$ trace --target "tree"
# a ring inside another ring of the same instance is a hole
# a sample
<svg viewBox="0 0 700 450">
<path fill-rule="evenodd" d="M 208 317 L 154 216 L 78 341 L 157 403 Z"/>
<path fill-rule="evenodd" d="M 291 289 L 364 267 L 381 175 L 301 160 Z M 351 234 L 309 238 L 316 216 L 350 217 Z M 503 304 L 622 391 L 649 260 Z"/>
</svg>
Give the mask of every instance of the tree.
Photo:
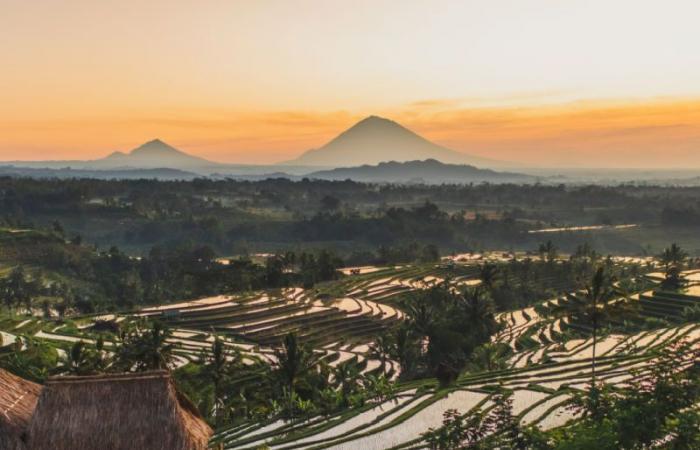
<svg viewBox="0 0 700 450">
<path fill-rule="evenodd" d="M 81 340 L 73 344 L 70 350 L 62 360 L 60 364 L 55 370 L 57 373 L 73 375 L 92 375 L 98 373 L 104 369 L 102 354 L 103 340 L 98 340 L 94 349 L 90 348 L 87 343 Z"/>
<path fill-rule="evenodd" d="M 613 280 L 606 270 L 605 266 L 599 266 L 596 271 L 590 282 L 585 288 L 582 296 L 574 295 L 568 297 L 568 301 L 564 302 L 560 302 L 561 311 L 578 319 L 591 326 L 592 340 L 591 375 L 591 382 L 592 388 L 591 392 L 595 395 L 596 389 L 596 354 L 599 329 L 602 319 L 612 313 L 611 302 L 616 298 L 616 294 L 613 288 Z"/>
<path fill-rule="evenodd" d="M 588 308 L 586 312 L 590 318 L 592 325 L 592 363 L 591 384 L 595 389 L 596 383 L 596 353 L 597 337 L 600 315 L 599 306 L 604 306 L 612 297 L 612 292 L 605 277 L 604 269 L 601 266 L 596 272 L 593 278 L 592 283 L 586 290 L 586 298 L 588 302 Z"/>
<path fill-rule="evenodd" d="M 362 378 L 361 369 L 357 357 L 354 357 L 337 365 L 333 373 L 333 380 L 340 391 L 341 406 L 347 407 L 353 405 L 352 396 L 362 387 L 360 382 Z"/>
<path fill-rule="evenodd" d="M 62 238 L 64 237 L 65 233 L 65 231 L 60 221 L 56 220 L 52 222 L 52 231 Z"/>
<path fill-rule="evenodd" d="M 288 410 L 291 414 L 293 411 L 293 403 L 296 397 L 296 391 L 300 381 L 313 367 L 316 359 L 311 349 L 306 345 L 299 342 L 297 335 L 293 333 L 290 333 L 285 336 L 281 348 L 275 350 L 276 361 L 274 365 L 273 376 L 286 398 Z"/>
<path fill-rule="evenodd" d="M 175 358 L 173 353 L 177 346 L 167 341 L 172 335 L 172 331 L 160 321 L 151 321 L 147 320 L 135 323 L 125 331 L 117 348 L 115 358 L 115 367 L 121 370 L 129 371 L 168 370 Z"/>
<path fill-rule="evenodd" d="M 39 289 L 39 283 L 29 280 L 24 271 L 23 266 L 18 266 L 12 270 L 7 278 L 0 280 L 0 290 L 2 294 L 3 301 L 8 308 L 16 307 L 23 304 L 27 307 L 28 311 L 31 311 L 31 307 L 32 297 L 38 293 Z"/>
<path fill-rule="evenodd" d="M 18 338 L 15 342 L 13 350 L 5 357 L 0 357 L 0 367 L 5 369 L 23 378 L 41 383 L 53 372 L 58 361 L 58 354 L 55 348 L 43 341 L 29 337 Z"/>
<path fill-rule="evenodd" d="M 229 378 L 233 376 L 235 371 L 241 368 L 242 365 L 240 352 L 236 347 L 232 351 L 227 348 L 225 342 L 218 336 L 216 336 L 211 348 L 211 352 L 206 354 L 202 359 L 203 370 L 213 385 L 214 403 L 211 414 L 217 423 L 221 423 L 225 420 L 224 407 L 226 392 L 225 387 Z"/>
<path fill-rule="evenodd" d="M 394 332 L 395 356 L 401 365 L 403 378 L 420 375 L 423 370 L 427 375 L 437 377 L 442 387 L 451 384 L 466 366 L 475 348 L 489 341 L 491 336 L 497 331 L 498 325 L 493 314 L 493 305 L 485 289 L 480 287 L 456 289 L 448 283 L 443 283 L 413 294 L 404 306 L 407 312 L 407 321 Z"/>
<path fill-rule="evenodd" d="M 558 250 L 551 240 L 548 240 L 547 242 L 539 245 L 538 252 L 542 261 L 546 261 L 553 262 L 556 258 L 558 254 Z"/>
<path fill-rule="evenodd" d="M 499 370 L 507 368 L 507 360 L 512 354 L 511 347 L 504 343 L 486 343 L 476 348 L 473 353 L 470 359 L 470 365 L 473 371 L 490 371 Z"/>
<path fill-rule="evenodd" d="M 421 253 L 419 258 L 419 262 L 432 262 L 439 261 L 440 257 L 439 249 L 434 244 L 429 244 L 422 247 Z"/>
<path fill-rule="evenodd" d="M 479 278 L 483 287 L 489 290 L 493 288 L 499 274 L 498 268 L 495 264 L 487 263 L 480 266 L 479 271 Z"/>
<path fill-rule="evenodd" d="M 672 243 L 670 247 L 666 248 L 663 252 L 659 257 L 662 264 L 664 265 L 665 271 L 668 271 L 670 267 L 675 267 L 682 270 L 684 264 L 687 258 L 687 252 L 681 248 L 678 244 Z"/>
<path fill-rule="evenodd" d="M 571 410 L 584 417 L 572 425 L 545 433 L 541 443 L 533 448 L 536 450 L 582 450 L 592 448 L 609 450 L 661 448 L 666 449 L 687 449 L 700 448 L 700 414 L 695 406 L 700 400 L 700 375 L 697 362 L 700 358 L 700 350 L 690 342 L 682 340 L 660 350 L 653 365 L 633 372 L 627 388 L 605 386 L 594 392 L 584 392 L 574 396 Z"/>
<path fill-rule="evenodd" d="M 216 400 L 221 399 L 221 387 L 223 380 L 226 375 L 228 366 L 227 353 L 224 342 L 220 339 L 217 335 L 212 345 L 211 353 L 206 362 L 207 371 L 212 379 L 214 386 Z"/>
<path fill-rule="evenodd" d="M 420 336 L 416 335 L 409 324 L 403 324 L 395 329 L 392 334 L 392 339 L 395 343 L 393 356 L 398 362 L 401 368 L 401 376 L 404 378 L 410 378 L 418 372 L 421 363 L 422 353 L 422 343 Z"/>
<path fill-rule="evenodd" d="M 599 257 L 596 251 L 586 242 L 583 244 L 578 245 L 576 249 L 574 254 L 572 255 L 572 259 L 590 259 L 590 261 L 596 261 Z"/>
<path fill-rule="evenodd" d="M 337 210 L 340 206 L 340 200 L 337 198 L 330 195 L 325 195 L 321 200 L 321 209 L 327 211 L 333 211 Z"/>
<path fill-rule="evenodd" d="M 466 365 L 469 356 L 465 350 L 464 345 L 464 336 L 458 332 L 448 328 L 436 327 L 429 336 L 429 341 L 427 353 L 428 360 L 432 373 L 443 387 L 447 386 L 453 383 L 457 378 Z"/>
<path fill-rule="evenodd" d="M 671 291 L 675 291 L 680 289 L 686 285 L 687 281 L 684 276 L 680 268 L 676 266 L 669 266 L 665 272 L 664 278 L 660 285 L 662 289 Z"/>
<path fill-rule="evenodd" d="M 395 337 L 392 333 L 388 333 L 377 336 L 373 342 L 369 346 L 368 357 L 380 361 L 380 369 L 383 374 L 387 374 L 387 366 L 393 355 L 397 353 Z"/>
<path fill-rule="evenodd" d="M 444 413 L 443 425 L 437 429 L 431 428 L 422 435 L 430 450 L 460 450 L 464 449 L 483 450 L 500 449 L 523 450 L 532 448 L 528 433 L 524 433 L 520 426 L 518 418 L 513 415 L 512 398 L 512 391 L 502 390 L 493 395 L 494 406 L 488 413 L 476 412 L 466 417 L 461 415 L 455 410 L 448 410 Z"/>
</svg>

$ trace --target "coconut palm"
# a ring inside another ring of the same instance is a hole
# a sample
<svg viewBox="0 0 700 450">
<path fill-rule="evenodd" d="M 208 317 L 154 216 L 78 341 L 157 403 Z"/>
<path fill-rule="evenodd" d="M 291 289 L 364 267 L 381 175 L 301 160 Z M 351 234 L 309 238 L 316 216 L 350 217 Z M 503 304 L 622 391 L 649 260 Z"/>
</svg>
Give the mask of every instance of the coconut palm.
<svg viewBox="0 0 700 450">
<path fill-rule="evenodd" d="M 221 413 L 225 406 L 225 401 L 227 396 L 225 390 L 226 382 L 236 369 L 240 367 L 241 359 L 240 351 L 237 349 L 231 350 L 227 349 L 224 341 L 218 336 L 216 336 L 211 348 L 210 352 L 204 354 L 201 359 L 205 374 L 210 378 L 214 389 L 214 406 L 211 413 L 218 423 L 225 419 Z"/>
<path fill-rule="evenodd" d="M 422 337 L 417 335 L 411 328 L 409 324 L 404 324 L 396 328 L 393 336 L 395 343 L 395 356 L 401 368 L 401 377 L 410 377 L 418 370 L 423 349 L 424 341 Z"/>
<path fill-rule="evenodd" d="M 464 320 L 472 329 L 470 334 L 474 337 L 475 342 L 487 341 L 499 328 L 499 324 L 495 319 L 493 314 L 494 310 L 493 303 L 485 291 L 479 287 L 471 289 L 466 289 L 460 292 L 456 299 L 458 303 L 459 308 L 464 315 Z"/>
<path fill-rule="evenodd" d="M 407 302 L 406 307 L 408 322 L 412 330 L 421 335 L 428 335 L 433 328 L 436 315 L 433 310 L 435 306 L 434 303 L 416 295 Z M 420 293 L 424 296 L 440 288 L 438 287 L 433 287 L 426 293 Z"/>
<path fill-rule="evenodd" d="M 168 338 L 172 336 L 172 331 L 161 322 L 155 320 L 151 329 L 146 331 L 144 342 L 142 364 L 149 369 L 167 369 L 175 358 L 173 352 L 175 346 L 167 342 Z"/>
<path fill-rule="evenodd" d="M 660 256 L 661 263 L 663 264 L 666 271 L 668 272 L 670 268 L 675 267 L 681 270 L 688 256 L 687 252 L 681 248 L 678 244 L 672 242 L 672 245 L 664 250 L 664 251 Z"/>
<path fill-rule="evenodd" d="M 559 301 L 554 313 L 561 317 L 576 317 L 591 326 L 592 340 L 591 376 L 593 388 L 595 388 L 596 378 L 596 358 L 597 342 L 601 321 L 604 317 L 623 313 L 628 308 L 629 302 L 623 302 L 613 305 L 611 301 L 622 296 L 614 289 L 613 280 L 604 266 L 599 266 L 589 283 L 585 286 L 579 294 L 568 295 L 566 301 Z"/>
<path fill-rule="evenodd" d="M 511 349 L 507 344 L 501 343 L 486 343 L 476 348 L 471 356 L 471 361 L 470 365 L 473 371 L 490 371 L 503 369 L 507 367 L 507 359 L 511 353 Z"/>
<path fill-rule="evenodd" d="M 494 264 L 486 263 L 481 266 L 479 272 L 479 278 L 483 287 L 487 289 L 492 289 L 497 278 L 499 274 L 498 267 Z"/>
<path fill-rule="evenodd" d="M 361 374 L 361 368 L 356 356 L 337 365 L 333 373 L 333 379 L 336 386 L 340 388 L 342 402 L 346 406 L 350 404 L 350 397 L 357 391 L 360 386 Z"/>
<path fill-rule="evenodd" d="M 679 246 L 674 242 L 670 247 L 665 249 L 660 258 L 665 270 L 665 278 L 661 285 L 663 289 L 675 290 L 679 289 L 683 286 L 685 281 L 682 272 L 684 266 L 687 259 L 687 253 Z"/>
<path fill-rule="evenodd" d="M 281 348 L 275 350 L 276 361 L 274 365 L 273 376 L 281 386 L 281 390 L 286 393 L 286 396 L 290 402 L 294 398 L 298 383 L 304 375 L 305 375 L 314 367 L 316 359 L 311 349 L 306 345 L 299 342 L 297 335 L 293 333 L 290 333 L 285 336 Z"/>
<path fill-rule="evenodd" d="M 594 275 L 590 285 L 585 290 L 585 304 L 582 312 L 590 322 L 592 326 L 592 370 L 591 374 L 592 386 L 595 390 L 596 382 L 596 349 L 599 326 L 602 315 L 606 312 L 606 308 L 615 297 L 611 281 L 603 267 L 599 267 Z"/>
<path fill-rule="evenodd" d="M 538 252 L 542 261 L 554 261 L 556 258 L 558 249 L 550 239 L 546 243 L 540 244 L 538 248 Z"/>
<path fill-rule="evenodd" d="M 175 359 L 174 351 L 178 346 L 167 341 L 172 335 L 172 331 L 160 321 L 150 322 L 146 321 L 137 324 L 126 331 L 122 336 L 121 343 L 117 348 L 116 355 L 115 368 L 128 371 L 132 370 L 141 371 L 169 369 Z"/>
<path fill-rule="evenodd" d="M 70 350 L 62 360 L 60 365 L 54 370 L 58 373 L 77 375 L 87 375 L 92 373 L 91 360 L 90 353 L 84 341 L 81 340 L 74 343 Z"/>
<path fill-rule="evenodd" d="M 380 361 L 380 369 L 382 373 L 387 374 L 387 364 L 391 359 L 394 354 L 395 356 L 397 352 L 396 343 L 392 334 L 384 334 L 377 337 L 369 346 L 368 357 Z"/>
</svg>

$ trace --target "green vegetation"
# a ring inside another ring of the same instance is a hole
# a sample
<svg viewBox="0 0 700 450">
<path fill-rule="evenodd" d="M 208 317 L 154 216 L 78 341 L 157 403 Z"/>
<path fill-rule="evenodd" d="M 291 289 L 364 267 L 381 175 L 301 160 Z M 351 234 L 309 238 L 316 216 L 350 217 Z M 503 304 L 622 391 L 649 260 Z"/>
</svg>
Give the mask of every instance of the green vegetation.
<svg viewBox="0 0 700 450">
<path fill-rule="evenodd" d="M 667 244 L 669 230 L 679 236 L 679 243 L 697 256 L 700 240 L 695 231 L 697 210 L 693 203 L 698 196 L 698 187 L 634 186 L 494 185 L 375 185 L 344 181 L 305 180 L 297 182 L 281 179 L 271 179 L 257 182 L 201 179 L 190 181 L 55 179 L 6 178 L 0 178 L 0 220 L 9 230 L 52 229 L 70 241 L 84 241 L 106 248 L 117 246 L 131 254 L 146 255 L 152 247 L 208 246 L 223 255 L 315 248 L 331 249 L 344 258 L 354 254 L 355 264 L 367 264 L 367 253 L 381 247 L 406 247 L 414 243 L 437 246 L 442 252 L 490 249 L 533 250 L 543 241 L 550 241 L 559 252 L 574 253 L 577 247 L 586 241 L 597 253 L 656 254 Z M 556 226 L 635 224 L 640 226 L 629 229 L 547 233 L 547 238 L 526 232 Z"/>
<path fill-rule="evenodd" d="M 442 385 L 446 386 L 454 382 L 467 365 L 475 349 L 488 342 L 491 336 L 497 331 L 498 325 L 494 317 L 493 304 L 483 288 L 462 288 L 457 291 L 445 282 L 431 288 L 414 293 L 404 304 L 408 317 L 389 338 L 388 357 L 396 359 L 400 363 L 402 378 L 406 379 L 429 376 L 435 376 Z"/>
<path fill-rule="evenodd" d="M 611 244 L 603 236 L 624 231 L 589 232 L 540 230 L 563 224 L 592 224 L 604 213 L 606 223 L 636 222 L 646 227 L 676 227 L 666 204 L 682 203 L 696 188 L 508 186 L 373 186 L 349 182 L 285 181 L 244 182 L 199 180 L 190 182 L 17 180 L 0 194 L 6 208 L 0 238 L 0 367 L 39 383 L 52 375 L 77 375 L 170 369 L 179 387 L 217 430 L 213 442 L 227 448 L 252 449 L 267 445 L 280 449 L 315 448 L 413 449 L 494 448 L 560 449 L 589 448 L 695 448 L 698 440 L 698 343 L 700 339 L 700 272 L 695 249 L 673 244 L 664 250 L 631 239 Z M 604 256 L 611 247 L 631 254 Z"/>
</svg>

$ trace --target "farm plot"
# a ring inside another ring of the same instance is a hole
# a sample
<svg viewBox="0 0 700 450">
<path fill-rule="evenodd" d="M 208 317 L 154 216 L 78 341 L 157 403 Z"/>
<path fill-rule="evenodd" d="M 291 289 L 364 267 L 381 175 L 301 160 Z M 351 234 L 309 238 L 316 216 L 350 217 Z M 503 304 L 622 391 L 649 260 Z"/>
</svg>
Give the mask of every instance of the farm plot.
<svg viewBox="0 0 700 450">
<path fill-rule="evenodd" d="M 338 342 L 369 342 L 376 335 L 402 318 L 402 313 L 395 308 L 364 299 L 352 298 L 309 300 L 300 289 L 285 290 L 279 295 L 265 294 L 240 298 L 218 297 L 141 310 L 140 314 L 160 318 L 173 326 L 208 332 L 213 331 L 259 345 L 272 346 L 278 344 L 287 333 L 294 332 L 303 340 L 319 347 Z"/>
</svg>

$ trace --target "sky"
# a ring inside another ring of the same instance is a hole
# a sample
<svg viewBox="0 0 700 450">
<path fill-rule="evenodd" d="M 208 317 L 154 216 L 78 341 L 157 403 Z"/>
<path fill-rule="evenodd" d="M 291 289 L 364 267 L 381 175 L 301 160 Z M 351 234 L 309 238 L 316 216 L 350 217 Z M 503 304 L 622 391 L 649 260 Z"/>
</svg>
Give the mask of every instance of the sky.
<svg viewBox="0 0 700 450">
<path fill-rule="evenodd" d="M 322 144 L 367 115 L 380 115 L 398 121 L 431 140 L 464 153 L 540 166 L 700 167 L 700 26 L 700 2 L 675 0 L 485 0 L 481 1 L 289 0 L 166 0 L 135 1 L 51 0 L 0 0 L 0 160 L 91 159 L 134 148 L 157 137 L 187 152 L 217 161 L 237 163 L 271 163 L 287 160 Z"/>
</svg>

